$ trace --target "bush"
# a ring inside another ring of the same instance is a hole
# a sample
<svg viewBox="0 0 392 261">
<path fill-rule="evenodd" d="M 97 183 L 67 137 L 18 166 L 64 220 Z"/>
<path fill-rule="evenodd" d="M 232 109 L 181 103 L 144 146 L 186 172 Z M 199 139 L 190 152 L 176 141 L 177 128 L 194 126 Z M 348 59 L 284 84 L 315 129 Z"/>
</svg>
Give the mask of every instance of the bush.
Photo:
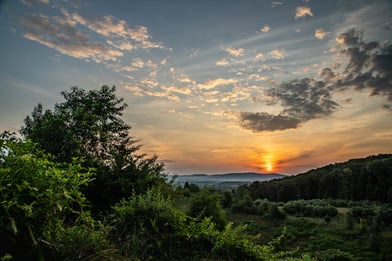
<svg viewBox="0 0 392 261">
<path fill-rule="evenodd" d="M 326 250 L 317 252 L 316 257 L 318 260 L 333 261 L 343 261 L 348 260 L 346 261 L 354 260 L 353 256 L 349 253 L 342 251 L 338 249 L 330 249 Z"/>
<path fill-rule="evenodd" d="M 174 208 L 173 204 L 170 200 L 166 199 L 158 192 L 151 190 L 145 194 L 135 195 L 126 200 L 123 200 L 114 206 L 114 213 L 112 216 L 112 224 L 113 228 L 111 234 L 111 238 L 120 250 L 122 254 L 127 257 L 149 258 L 171 256 L 174 252 L 182 250 L 175 245 L 180 242 L 177 239 L 185 223 L 186 215 L 182 212 Z"/>
<path fill-rule="evenodd" d="M 86 202 L 84 195 L 79 190 L 81 186 L 87 185 L 93 173 L 83 170 L 78 163 L 60 165 L 51 161 L 48 155 L 36 148 L 34 144 L 17 140 L 3 133 L 0 142 L 2 149 L 7 148 L 8 155 L 2 153 L 0 163 L 0 195 L 1 199 L 0 210 L 0 241 L 1 247 L 0 256 L 8 254 L 17 259 L 37 259 L 44 256 L 48 249 L 57 244 L 57 236 L 65 231 L 67 226 L 73 226 L 83 213 Z"/>
<path fill-rule="evenodd" d="M 226 217 L 222 207 L 220 203 L 221 201 L 221 197 L 217 192 L 211 191 L 207 188 L 205 188 L 199 193 L 193 196 L 191 199 L 189 214 L 192 217 L 210 217 L 212 222 L 214 222 L 217 228 L 221 230 L 223 229 L 227 223 Z"/>
<path fill-rule="evenodd" d="M 274 247 L 257 245 L 244 235 L 245 226 L 233 227 L 233 223 L 228 223 L 221 230 L 217 229 L 212 217 L 189 217 L 183 212 L 174 208 L 172 203 L 169 199 L 165 199 L 159 192 L 149 191 L 145 194 L 133 196 L 127 200 L 122 201 L 114 207 L 111 224 L 113 228 L 110 236 L 117 246 L 124 257 L 132 259 L 187 260 L 220 260 L 224 259 L 231 260 L 253 260 L 274 259 Z"/>
</svg>

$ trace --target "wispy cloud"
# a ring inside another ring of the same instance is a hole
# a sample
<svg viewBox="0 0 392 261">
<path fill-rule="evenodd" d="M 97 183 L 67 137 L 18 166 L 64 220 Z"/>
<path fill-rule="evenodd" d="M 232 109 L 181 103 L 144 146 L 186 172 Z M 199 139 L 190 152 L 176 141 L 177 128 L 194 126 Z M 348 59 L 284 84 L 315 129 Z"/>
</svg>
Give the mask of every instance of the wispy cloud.
<svg viewBox="0 0 392 261">
<path fill-rule="evenodd" d="M 271 5 L 273 8 L 279 6 L 283 5 L 283 2 L 279 1 L 272 1 L 272 4 Z"/>
<path fill-rule="evenodd" d="M 161 88 L 167 92 L 171 93 L 172 92 L 185 95 L 190 95 L 192 93 L 191 89 L 187 88 L 183 88 L 174 86 L 161 86 Z"/>
<path fill-rule="evenodd" d="M 268 53 L 269 55 L 270 56 L 275 59 L 284 59 L 286 56 L 285 51 L 282 49 L 277 49 L 273 50 Z"/>
<path fill-rule="evenodd" d="M 129 52 L 136 49 L 145 49 L 156 48 L 168 50 L 162 43 L 158 43 L 151 41 L 151 36 L 145 26 L 140 26 L 130 27 L 125 20 L 118 19 L 112 16 L 105 16 L 102 18 L 87 18 L 77 13 L 69 13 L 65 8 L 59 8 L 63 16 L 48 16 L 40 14 L 24 14 L 19 19 L 19 23 L 23 31 L 23 36 L 27 39 L 37 42 L 50 48 L 54 49 L 63 54 L 76 58 L 99 63 L 110 61 L 117 61 L 119 57 L 124 56 L 125 52 Z M 40 0 L 24 0 L 23 3 L 27 5 L 32 5 L 36 3 L 48 4 L 50 1 Z M 128 66 L 123 69 L 125 71 L 135 71 Z M 142 68 L 137 66 L 134 68 Z"/>
<path fill-rule="evenodd" d="M 321 28 L 318 29 L 316 29 L 314 36 L 318 39 L 323 39 L 330 33 Z"/>
<path fill-rule="evenodd" d="M 112 16 L 105 16 L 101 19 L 95 18 L 91 19 L 84 17 L 77 13 L 69 14 L 66 10 L 62 9 L 65 16 L 70 19 L 75 23 L 82 25 L 88 28 L 96 33 L 106 37 L 113 37 L 113 41 L 114 45 L 121 46 L 125 46 L 129 41 L 133 41 L 136 43 L 131 47 L 139 47 L 145 49 L 156 48 L 160 48 L 164 49 L 166 48 L 163 44 L 150 41 L 151 36 L 149 35 L 147 27 L 143 26 L 137 26 L 130 28 L 127 24 L 125 20 L 118 19 Z"/>
<path fill-rule="evenodd" d="M 224 66 L 229 65 L 229 61 L 226 59 L 220 59 L 222 60 L 218 60 L 216 63 L 217 66 Z"/>
<path fill-rule="evenodd" d="M 238 82 L 238 80 L 234 79 L 230 79 L 218 78 L 216 79 L 210 80 L 204 83 L 198 85 L 199 88 L 202 89 L 208 90 L 213 89 L 218 86 L 223 85 L 234 84 Z"/>
<path fill-rule="evenodd" d="M 38 42 L 46 46 L 54 49 L 64 54 L 80 59 L 84 59 L 99 62 L 110 60 L 111 61 L 115 61 L 118 57 L 123 56 L 123 52 L 113 48 L 110 48 L 100 43 L 92 41 L 88 35 L 74 28 L 74 27 L 68 20 L 60 18 L 52 18 L 42 15 L 25 15 L 19 20 L 25 32 L 23 36 L 27 39 Z"/>
<path fill-rule="evenodd" d="M 22 0 L 21 2 L 26 5 L 31 6 L 38 4 L 49 4 L 50 2 L 50 0 Z"/>
<path fill-rule="evenodd" d="M 304 6 L 300 6 L 296 8 L 295 19 L 301 18 L 307 16 L 313 16 L 313 14 L 310 8 L 311 7 Z"/>
<path fill-rule="evenodd" d="M 265 33 L 270 31 L 270 26 L 266 25 L 264 25 L 261 29 L 260 31 Z"/>
<path fill-rule="evenodd" d="M 237 57 L 243 56 L 244 54 L 245 49 L 241 48 L 234 48 L 228 47 L 230 48 L 224 48 L 225 51 L 231 55 Z"/>
</svg>

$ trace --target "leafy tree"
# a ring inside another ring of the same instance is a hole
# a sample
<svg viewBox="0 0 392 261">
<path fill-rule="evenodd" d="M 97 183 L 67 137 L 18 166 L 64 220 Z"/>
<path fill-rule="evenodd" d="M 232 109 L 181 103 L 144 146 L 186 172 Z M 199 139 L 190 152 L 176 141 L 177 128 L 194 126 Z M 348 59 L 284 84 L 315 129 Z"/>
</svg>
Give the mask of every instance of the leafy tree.
<svg viewBox="0 0 392 261">
<path fill-rule="evenodd" d="M 140 147 L 137 140 L 129 135 L 130 127 L 121 118 L 123 110 L 127 107 L 122 98 L 117 98 L 115 94 L 116 87 L 103 86 L 98 90 L 87 91 L 73 86 L 70 91 L 61 92 L 66 102 L 55 105 L 54 111 L 48 110 L 43 111 L 43 107 L 40 103 L 35 107 L 31 115 L 26 117 L 25 123 L 20 132 L 26 138 L 35 142 L 44 150 L 50 153 L 56 161 L 70 163 L 75 158 L 83 159 L 83 165 L 87 167 L 94 167 L 97 171 L 96 179 L 90 185 L 87 191 L 87 196 L 97 210 L 104 210 L 122 198 L 131 196 L 132 192 L 141 193 L 154 186 L 165 187 L 167 177 L 163 173 L 163 165 L 157 162 L 157 155 L 147 159 L 144 154 L 138 154 Z"/>
<path fill-rule="evenodd" d="M 129 136 L 128 132 L 131 128 L 121 119 L 122 111 L 127 107 L 122 98 L 115 97 L 115 87 L 104 86 L 99 90 L 86 91 L 77 87 L 72 87 L 70 92 L 64 91 L 61 93 L 65 99 L 65 102 L 55 105 L 54 111 L 46 110 L 44 113 L 42 104 L 38 104 L 34 109 L 31 115 L 26 117 L 25 121 L 25 126 L 22 127 L 21 132 L 26 138 L 38 143 L 40 147 L 54 156 L 57 161 L 64 162 L 71 162 L 74 157 L 82 158 L 88 161 L 93 161 L 94 163 L 112 167 L 123 167 L 125 162 L 121 162 L 116 156 L 120 150 L 125 150 L 124 146 L 135 143 Z M 139 148 L 134 146 L 129 148 L 130 152 Z"/>
</svg>

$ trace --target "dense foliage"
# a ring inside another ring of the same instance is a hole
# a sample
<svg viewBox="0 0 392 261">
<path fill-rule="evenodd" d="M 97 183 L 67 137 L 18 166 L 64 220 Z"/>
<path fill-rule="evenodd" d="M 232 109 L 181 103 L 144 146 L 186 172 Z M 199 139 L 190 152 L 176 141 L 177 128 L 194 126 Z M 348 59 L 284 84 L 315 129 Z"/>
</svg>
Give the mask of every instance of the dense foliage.
<svg viewBox="0 0 392 261">
<path fill-rule="evenodd" d="M 48 257 L 56 250 L 63 247 L 62 237 L 77 227 L 89 230 L 86 234 L 95 233 L 95 222 L 90 218 L 89 213 L 86 209 L 86 199 L 80 189 L 91 180 L 93 173 L 89 170 L 82 168 L 80 164 L 76 162 L 68 164 L 59 164 L 51 161 L 50 157 L 30 142 L 22 142 L 8 133 L 3 133 L 0 142 L 1 147 L 0 162 L 0 245 L 0 256 L 10 255 L 19 260 L 24 260 Z M 99 254 L 99 249 L 95 249 L 95 255 Z M 79 246 L 72 250 L 77 251 Z"/>
<path fill-rule="evenodd" d="M 94 211 L 107 210 L 115 203 L 125 197 L 129 197 L 133 193 L 144 193 L 147 189 L 157 186 L 166 186 L 166 177 L 163 173 L 163 165 L 158 162 L 156 156 L 148 158 L 138 152 L 140 147 L 135 139 L 130 136 L 129 132 L 131 127 L 122 120 L 122 111 L 127 107 L 122 98 L 117 98 L 115 94 L 115 87 L 102 86 L 99 90 L 87 91 L 73 86 L 70 91 L 62 92 L 65 102 L 55 105 L 54 111 L 50 110 L 43 110 L 43 106 L 39 104 L 35 107 L 31 115 L 26 117 L 25 124 L 21 129 L 21 133 L 25 138 L 37 143 L 40 148 L 51 154 L 56 162 L 71 163 L 74 158 L 78 158 L 84 167 L 92 167 L 96 169 L 95 179 L 89 186 L 86 192 L 88 198 L 94 205 Z"/>
<path fill-rule="evenodd" d="M 285 201 L 301 199 L 332 198 L 338 198 L 352 200 L 366 200 L 388 202 L 392 202 L 392 155 L 380 155 L 368 157 L 363 159 L 355 159 L 342 163 L 333 164 L 298 175 L 276 180 L 269 182 L 255 182 L 247 187 L 253 199 L 262 198 L 266 198 L 272 201 Z"/>
</svg>

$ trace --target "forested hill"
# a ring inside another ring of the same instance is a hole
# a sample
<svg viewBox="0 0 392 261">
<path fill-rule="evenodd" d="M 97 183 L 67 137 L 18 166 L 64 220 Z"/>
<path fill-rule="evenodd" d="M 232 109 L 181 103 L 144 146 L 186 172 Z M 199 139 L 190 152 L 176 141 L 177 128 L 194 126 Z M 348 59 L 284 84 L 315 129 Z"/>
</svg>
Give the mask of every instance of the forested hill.
<svg viewBox="0 0 392 261">
<path fill-rule="evenodd" d="M 295 176 L 291 176 L 276 180 L 264 182 L 255 182 L 247 186 L 248 189 L 253 199 L 262 198 L 266 198 L 272 201 L 286 201 L 300 199 L 331 198 L 339 198 L 353 200 L 368 200 L 386 202 L 392 202 L 392 154 L 382 154 L 375 156 L 370 156 L 366 158 L 357 159 L 353 159 L 346 162 L 333 164 L 306 172 Z"/>
</svg>

